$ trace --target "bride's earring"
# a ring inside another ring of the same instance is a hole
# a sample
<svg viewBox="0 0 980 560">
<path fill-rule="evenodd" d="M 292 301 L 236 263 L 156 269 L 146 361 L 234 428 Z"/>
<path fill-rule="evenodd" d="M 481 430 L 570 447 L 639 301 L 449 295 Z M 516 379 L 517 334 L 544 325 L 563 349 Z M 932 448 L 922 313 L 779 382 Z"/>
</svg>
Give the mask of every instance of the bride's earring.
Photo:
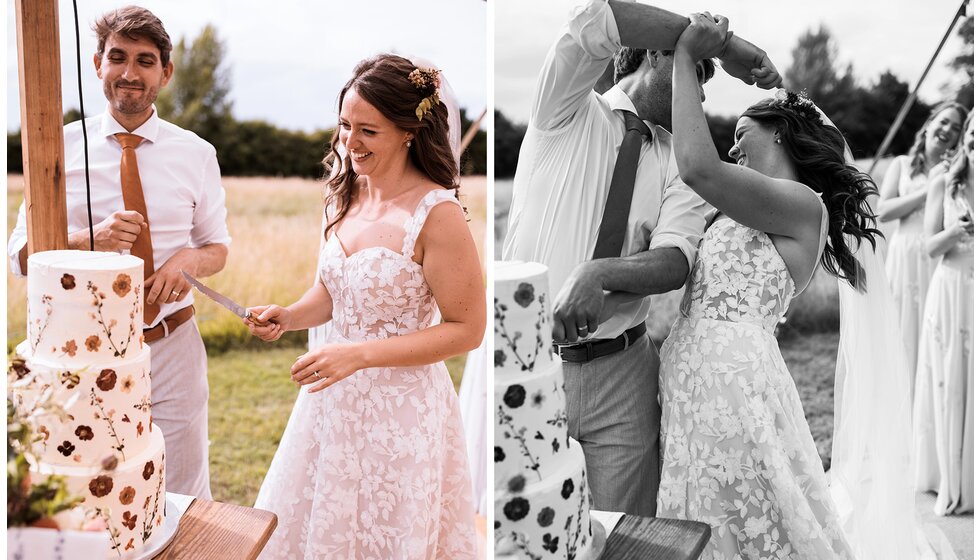
<svg viewBox="0 0 980 560">
<path fill-rule="evenodd" d="M 408 139 L 405 144 L 406 148 L 410 148 L 411 146 L 411 139 Z"/>
<path fill-rule="evenodd" d="M 781 144 L 781 138 L 778 136 L 776 136 L 775 141 L 775 143 L 780 144 Z"/>
</svg>

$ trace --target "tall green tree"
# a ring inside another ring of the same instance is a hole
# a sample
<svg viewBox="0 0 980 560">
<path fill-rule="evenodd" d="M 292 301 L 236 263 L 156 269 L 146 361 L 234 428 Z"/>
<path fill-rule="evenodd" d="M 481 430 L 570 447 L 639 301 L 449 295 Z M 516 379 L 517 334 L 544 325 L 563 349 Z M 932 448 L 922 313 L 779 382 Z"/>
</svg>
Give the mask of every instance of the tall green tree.
<svg viewBox="0 0 980 560">
<path fill-rule="evenodd" d="M 161 117 L 183 128 L 193 131 L 218 147 L 219 159 L 228 127 L 232 120 L 230 94 L 230 71 L 224 63 L 226 49 L 215 28 L 208 23 L 190 44 L 183 37 L 175 46 L 171 56 L 175 67 L 175 74 L 169 85 L 160 92 L 156 105 Z"/>
</svg>

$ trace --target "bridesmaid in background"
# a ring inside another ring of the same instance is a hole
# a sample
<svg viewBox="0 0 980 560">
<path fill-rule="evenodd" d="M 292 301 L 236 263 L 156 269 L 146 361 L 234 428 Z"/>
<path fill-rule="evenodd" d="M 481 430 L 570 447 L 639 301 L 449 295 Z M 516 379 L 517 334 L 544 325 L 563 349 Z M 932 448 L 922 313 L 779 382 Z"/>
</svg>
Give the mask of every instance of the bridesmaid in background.
<svg viewBox="0 0 980 560">
<path fill-rule="evenodd" d="M 924 300 L 937 260 L 927 254 L 923 229 L 923 220 L 927 189 L 932 170 L 942 163 L 947 152 L 956 148 L 967 111 L 962 105 L 948 100 L 937 106 L 915 136 L 915 141 L 907 155 L 896 157 L 889 168 L 882 184 L 878 206 L 879 222 L 899 221 L 897 228 L 888 240 L 886 269 L 892 293 L 897 300 L 904 344 L 909 364 L 915 368 Z M 913 375 L 910 390 L 914 391 L 915 379 Z"/>
<path fill-rule="evenodd" d="M 940 259 L 925 300 L 923 325 L 918 355 L 914 409 L 914 451 L 917 489 L 937 492 L 937 500 L 933 511 L 938 515 L 973 512 L 974 362 L 973 350 L 974 152 L 973 112 L 966 120 L 960 148 L 948 172 L 929 183 L 925 214 L 926 248 L 930 256 Z"/>
</svg>

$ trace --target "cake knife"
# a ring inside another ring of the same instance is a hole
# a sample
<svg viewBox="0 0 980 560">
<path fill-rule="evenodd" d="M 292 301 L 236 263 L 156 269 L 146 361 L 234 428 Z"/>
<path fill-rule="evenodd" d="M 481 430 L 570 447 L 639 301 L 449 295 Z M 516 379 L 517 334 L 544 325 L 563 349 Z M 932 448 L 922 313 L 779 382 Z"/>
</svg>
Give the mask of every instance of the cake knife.
<svg viewBox="0 0 980 560">
<path fill-rule="evenodd" d="M 248 309 L 216 291 L 206 286 L 185 271 L 181 271 L 186 280 L 196 288 L 203 294 L 232 312 L 238 316 L 254 323 L 257 325 L 262 325 L 267 324 L 256 319 Z"/>
</svg>

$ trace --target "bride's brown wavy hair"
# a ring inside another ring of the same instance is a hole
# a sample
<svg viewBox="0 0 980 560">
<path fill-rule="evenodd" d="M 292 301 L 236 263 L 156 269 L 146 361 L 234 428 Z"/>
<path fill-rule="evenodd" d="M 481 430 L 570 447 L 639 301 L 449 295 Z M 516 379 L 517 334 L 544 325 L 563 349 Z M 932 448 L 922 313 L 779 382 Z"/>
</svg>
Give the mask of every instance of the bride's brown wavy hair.
<svg viewBox="0 0 980 560">
<path fill-rule="evenodd" d="M 821 264 L 830 273 L 845 280 L 856 289 L 864 292 L 864 272 L 854 253 L 860 243 L 866 241 L 876 248 L 876 237 L 884 238 L 882 232 L 877 229 L 877 216 L 872 210 L 867 198 L 878 193 L 877 187 L 870 176 L 846 162 L 846 141 L 838 129 L 822 122 L 818 112 L 809 100 L 800 101 L 794 94 L 790 94 L 791 101 L 763 100 L 748 108 L 742 116 L 752 118 L 767 128 L 779 132 L 783 144 L 796 169 L 798 180 L 819 194 L 829 213 L 829 238 L 821 258 Z"/>
<path fill-rule="evenodd" d="M 447 189 L 455 190 L 458 200 L 459 172 L 449 139 L 448 112 L 445 103 L 435 103 L 419 120 L 416 111 L 421 101 L 436 92 L 436 84 L 430 83 L 419 89 L 408 77 L 417 67 L 406 58 L 391 54 L 381 54 L 357 64 L 350 79 L 339 93 L 337 109 L 340 114 L 345 96 L 352 89 L 386 118 L 400 128 L 415 135 L 408 150 L 411 163 L 433 181 Z M 353 171 L 349 154 L 342 156 L 338 148 L 340 141 L 340 128 L 339 123 L 323 162 L 328 176 L 325 211 L 335 204 L 337 211 L 332 220 L 328 214 L 324 237 L 347 214 L 355 197 L 354 186 L 358 175 Z"/>
</svg>

